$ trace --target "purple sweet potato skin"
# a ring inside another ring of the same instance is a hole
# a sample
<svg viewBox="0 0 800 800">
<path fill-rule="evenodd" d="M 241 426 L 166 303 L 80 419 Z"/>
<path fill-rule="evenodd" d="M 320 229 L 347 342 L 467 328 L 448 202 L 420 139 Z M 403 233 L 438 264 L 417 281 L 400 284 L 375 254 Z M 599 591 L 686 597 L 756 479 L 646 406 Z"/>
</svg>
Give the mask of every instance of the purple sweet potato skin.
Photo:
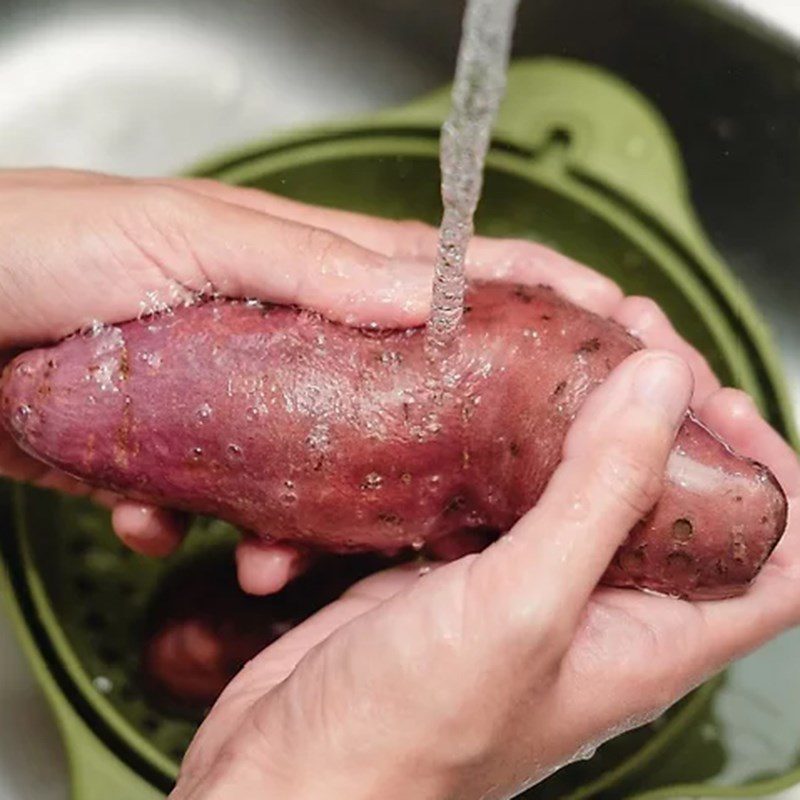
<svg viewBox="0 0 800 800">
<path fill-rule="evenodd" d="M 294 308 L 219 301 L 182 309 L 148 322 L 136 321 L 20 355 L 6 368 L 0 389 L 1 420 L 21 447 L 36 457 L 94 485 L 172 507 L 219 517 L 255 533 L 329 550 L 391 550 L 471 528 L 505 531 L 536 502 L 558 463 L 567 429 L 589 392 L 641 344 L 618 325 L 568 303 L 547 287 L 527 288 L 487 284 L 471 287 L 461 342 L 435 379 L 424 352 L 424 330 L 361 332 Z M 741 593 L 754 578 L 785 529 L 786 498 L 768 468 L 736 454 L 689 414 L 678 435 L 659 504 L 631 533 L 607 572 L 605 582 L 691 598 L 723 597 Z"/>
</svg>

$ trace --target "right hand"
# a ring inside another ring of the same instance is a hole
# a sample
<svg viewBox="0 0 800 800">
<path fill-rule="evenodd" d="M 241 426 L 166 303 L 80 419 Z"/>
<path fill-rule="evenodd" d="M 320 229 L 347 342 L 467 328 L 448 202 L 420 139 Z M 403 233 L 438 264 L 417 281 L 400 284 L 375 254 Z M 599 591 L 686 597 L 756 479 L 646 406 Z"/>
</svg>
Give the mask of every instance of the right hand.
<svg viewBox="0 0 800 800">
<path fill-rule="evenodd" d="M 746 397 L 730 390 L 715 392 L 703 402 L 700 414 L 736 447 L 743 446 L 772 468 L 790 498 L 789 527 L 756 582 L 739 598 L 696 603 L 597 585 L 611 558 L 636 521 L 658 500 L 667 458 L 691 395 L 689 369 L 672 355 L 645 350 L 630 357 L 587 399 L 566 439 L 562 461 L 539 503 L 506 535 L 482 552 L 434 568 L 422 577 L 414 564 L 373 575 L 268 647 L 236 676 L 203 723 L 184 762 L 173 800 L 229 800 L 261 797 L 384 800 L 505 800 L 619 733 L 645 723 L 728 663 L 800 621 L 800 464 L 784 442 L 762 421 Z"/>
</svg>

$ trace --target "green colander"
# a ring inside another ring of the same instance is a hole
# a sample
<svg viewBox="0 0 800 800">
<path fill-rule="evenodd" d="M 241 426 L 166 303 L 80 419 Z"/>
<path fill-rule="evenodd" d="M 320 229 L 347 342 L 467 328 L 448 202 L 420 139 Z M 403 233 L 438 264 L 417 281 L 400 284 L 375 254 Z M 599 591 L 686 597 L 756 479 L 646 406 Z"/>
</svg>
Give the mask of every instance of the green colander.
<svg viewBox="0 0 800 800">
<path fill-rule="evenodd" d="M 700 347 L 723 380 L 749 390 L 777 427 L 794 437 L 791 413 L 774 348 L 747 296 L 713 252 L 693 216 L 677 148 L 663 122 L 641 97 L 613 77 L 583 65 L 549 60 L 514 64 L 489 159 L 477 226 L 483 234 L 537 239 L 605 272 L 630 292 L 656 297 L 683 335 Z M 220 522 L 198 520 L 182 553 L 161 563 L 130 554 L 112 537 L 107 516 L 85 502 L 6 484 L 0 495 L 6 530 L 0 537 L 5 594 L 22 643 L 59 722 L 70 757 L 74 800 L 148 800 L 168 793 L 194 724 L 162 713 L 148 703 L 137 674 L 141 630 L 150 599 L 172 569 L 211 547 L 230 547 L 235 534 Z M 585 797 L 754 796 L 794 782 L 800 746 L 800 725 L 787 710 L 800 696 L 792 680 L 778 680 L 778 665 L 800 653 L 800 639 L 786 637 L 692 694 L 656 723 L 616 739 L 589 761 L 569 767 L 525 796 L 542 800 Z M 449 91 L 444 89 L 409 106 L 366 119 L 287 134 L 207 162 L 192 173 L 276 192 L 296 199 L 391 217 L 439 221 L 438 129 L 449 105 Z M 780 746 L 753 747 L 754 736 L 759 743 L 775 736 Z M 760 669 L 773 679 L 752 680 Z"/>
</svg>

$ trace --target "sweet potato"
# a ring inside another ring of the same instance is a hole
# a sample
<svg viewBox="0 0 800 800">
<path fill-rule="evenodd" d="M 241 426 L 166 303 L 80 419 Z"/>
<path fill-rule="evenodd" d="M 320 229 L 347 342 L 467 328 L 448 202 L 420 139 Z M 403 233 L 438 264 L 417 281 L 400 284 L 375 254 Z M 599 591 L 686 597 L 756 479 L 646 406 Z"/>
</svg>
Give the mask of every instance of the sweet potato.
<svg viewBox="0 0 800 800">
<path fill-rule="evenodd" d="M 624 358 L 642 345 L 621 327 L 570 304 L 549 289 L 487 284 L 471 288 L 460 346 L 436 377 L 425 357 L 423 330 L 389 331 L 359 330 L 334 324 L 313 313 L 281 306 L 257 307 L 242 302 L 218 301 L 183 309 L 148 322 L 135 321 L 18 356 L 7 368 L 2 383 L 2 421 L 25 451 L 89 483 L 176 508 L 218 516 L 254 533 L 335 551 L 374 549 L 388 551 L 472 528 L 504 532 L 536 502 L 559 461 L 566 431 L 588 393 Z M 723 597 L 741 592 L 755 576 L 783 532 L 787 514 L 784 492 L 766 467 L 737 455 L 689 414 L 677 437 L 660 503 L 631 533 L 605 577 L 608 583 L 695 598 Z"/>
</svg>

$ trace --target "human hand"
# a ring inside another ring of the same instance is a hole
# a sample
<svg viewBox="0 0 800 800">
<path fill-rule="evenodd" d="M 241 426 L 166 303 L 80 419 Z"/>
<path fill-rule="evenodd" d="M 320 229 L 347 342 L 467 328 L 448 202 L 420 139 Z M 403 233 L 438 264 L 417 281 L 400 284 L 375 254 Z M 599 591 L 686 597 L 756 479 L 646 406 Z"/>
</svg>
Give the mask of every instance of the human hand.
<svg viewBox="0 0 800 800">
<path fill-rule="evenodd" d="M 307 306 L 346 323 L 405 326 L 423 323 L 429 306 L 435 231 L 418 223 L 393 222 L 306 206 L 259 192 L 202 180 L 135 180 L 81 172 L 45 170 L 0 172 L 0 352 L 58 339 L 80 328 L 132 319 L 141 313 L 179 303 L 202 291 Z M 0 431 L 0 475 L 92 497 L 113 508 L 112 521 L 117 532 L 132 548 L 149 555 L 166 555 L 182 540 L 184 518 L 167 510 L 128 501 L 110 492 L 96 491 L 24 455 L 6 434 Z M 577 303 L 598 308 L 620 292 L 606 279 L 534 244 L 477 240 L 470 269 L 473 277 L 502 277 L 532 284 L 545 280 Z M 245 588 L 262 595 L 278 589 L 302 567 L 304 560 L 298 549 L 282 545 L 267 546 L 250 539 L 239 548 L 240 577 Z"/>
<path fill-rule="evenodd" d="M 696 383 L 695 404 L 700 416 L 735 446 L 742 446 L 773 469 L 790 497 L 789 526 L 783 540 L 748 593 L 732 600 L 696 603 L 595 586 L 628 530 L 658 498 L 665 461 L 692 391 L 690 373 L 676 358 L 648 350 L 631 357 L 590 397 L 566 440 L 563 460 L 539 504 L 504 537 L 484 551 L 420 574 L 417 566 L 372 575 L 258 655 L 227 688 L 201 728 L 186 757 L 172 800 L 223 800 L 236 797 L 347 798 L 493 799 L 510 797 L 618 733 L 648 721 L 713 673 L 800 619 L 800 466 L 794 453 L 758 415 L 751 401 L 739 392 Z"/>
</svg>

